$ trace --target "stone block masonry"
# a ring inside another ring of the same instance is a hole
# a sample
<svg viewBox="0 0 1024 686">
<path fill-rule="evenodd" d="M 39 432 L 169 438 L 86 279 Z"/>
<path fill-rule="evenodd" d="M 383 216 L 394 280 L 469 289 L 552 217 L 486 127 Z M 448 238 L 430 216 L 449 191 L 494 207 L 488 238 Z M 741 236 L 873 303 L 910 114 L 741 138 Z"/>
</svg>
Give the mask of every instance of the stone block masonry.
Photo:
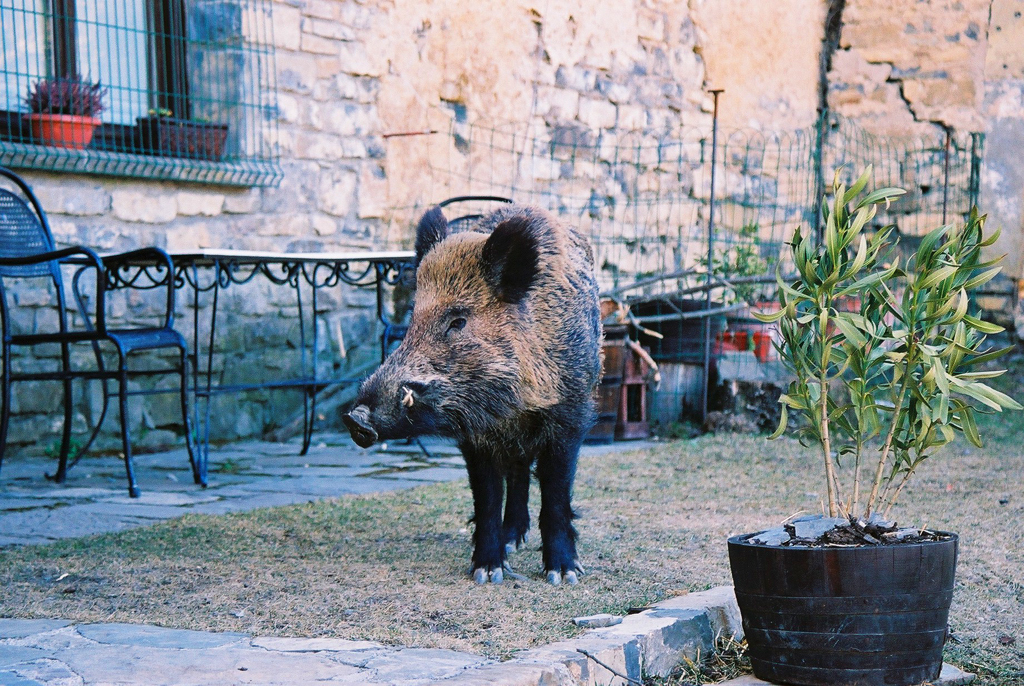
<svg viewBox="0 0 1024 686">
<path fill-rule="evenodd" d="M 60 245 L 85 244 L 102 251 L 119 251 L 152 244 L 175 250 L 215 247 L 320 250 L 410 246 L 417 213 L 445 197 L 516 187 L 521 201 L 573 193 L 581 181 L 593 184 L 594 194 L 573 211 L 599 228 L 622 232 L 623 221 L 652 220 L 659 236 L 695 236 L 707 215 L 689 204 L 706 196 L 706 180 L 679 165 L 667 168 L 657 145 L 640 145 L 644 169 L 627 178 L 608 172 L 617 152 L 613 141 L 658 142 L 680 129 L 710 130 L 709 87 L 722 87 L 722 126 L 772 132 L 807 127 L 816 115 L 827 0 L 740 0 L 728 3 L 685 3 L 666 0 L 557 0 L 540 7 L 525 0 L 505 2 L 497 18 L 493 4 L 418 0 L 398 4 L 365 0 L 271 0 L 277 87 L 263 114 L 278 126 L 272 143 L 285 175 L 279 187 L 253 189 L 37 172 L 24 175 L 39 194 Z M 982 205 L 1004 229 L 1001 250 L 1012 255 L 1006 270 L 1017 279 L 1023 274 L 1024 195 L 1011 151 L 1020 148 L 1024 73 L 1017 55 L 1023 23 L 1014 13 L 1018 0 L 967 0 L 949 4 L 846 0 L 838 48 L 827 76 L 829 106 L 880 133 L 932 133 L 942 126 L 990 130 L 993 165 L 982 172 Z M 505 123 L 550 133 L 548 151 L 524 151 L 522 137 L 499 143 L 527 160 L 519 166 L 476 153 L 482 140 L 465 136 L 471 131 L 501 132 Z M 607 261 L 623 273 L 693 263 L 693 249 L 623 252 Z M 369 300 L 326 313 L 346 342 L 374 340 Z M 271 338 L 286 341 L 292 323 L 259 294 L 246 304 L 246 325 L 277 331 Z M 644 207 L 631 215 L 620 197 L 629 183 L 647 194 L 665 193 L 675 171 L 682 204 Z M 27 304 L 16 321 L 31 328 L 54 318 L 44 305 Z M 590 169 L 572 168 L 573 150 L 594 145 L 600 152 Z M 734 179 L 738 184 L 786 186 L 789 180 L 755 172 Z M 345 371 L 353 361 L 336 355 L 329 363 Z M 119 313 L 135 317 L 135 304 L 126 303 Z M 258 434 L 262 419 L 247 424 Z M 261 361 L 267 351 L 250 351 Z M 251 416 L 266 416 L 258 405 Z"/>
</svg>

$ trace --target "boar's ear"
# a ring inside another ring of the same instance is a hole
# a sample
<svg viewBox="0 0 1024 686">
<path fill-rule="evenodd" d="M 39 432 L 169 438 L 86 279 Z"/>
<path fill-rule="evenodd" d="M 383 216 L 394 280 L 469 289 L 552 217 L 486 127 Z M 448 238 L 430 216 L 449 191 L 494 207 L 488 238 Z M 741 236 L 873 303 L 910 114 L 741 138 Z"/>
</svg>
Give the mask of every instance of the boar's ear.
<svg viewBox="0 0 1024 686">
<path fill-rule="evenodd" d="M 445 239 L 448 234 L 448 223 L 440 207 L 436 206 L 424 214 L 417 227 L 415 245 L 415 263 L 417 267 L 428 252 L 438 243 Z"/>
<path fill-rule="evenodd" d="M 533 284 L 538 272 L 539 252 L 539 244 L 530 221 L 525 217 L 513 217 L 497 225 L 483 246 L 482 258 L 486 279 L 501 301 L 517 303 L 522 299 Z"/>
</svg>

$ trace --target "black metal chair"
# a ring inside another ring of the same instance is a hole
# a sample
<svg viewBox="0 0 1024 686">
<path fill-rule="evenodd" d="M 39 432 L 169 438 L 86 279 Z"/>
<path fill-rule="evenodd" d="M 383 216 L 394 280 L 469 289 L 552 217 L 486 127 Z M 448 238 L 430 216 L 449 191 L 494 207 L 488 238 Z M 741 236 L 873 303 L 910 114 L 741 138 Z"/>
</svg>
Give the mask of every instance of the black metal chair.
<svg viewBox="0 0 1024 686">
<path fill-rule="evenodd" d="M 166 252 L 157 248 L 146 248 L 117 255 L 100 257 L 94 250 L 79 246 L 56 250 L 44 211 L 28 185 L 16 174 L 0 166 L 0 178 L 9 181 L 18 192 L 0 186 L 0 326 L 2 330 L 2 408 L 0 412 L 0 465 L 6 448 L 11 410 L 11 383 L 18 381 L 62 381 L 64 418 L 57 472 L 51 477 L 58 483 L 65 481 L 67 471 L 93 443 L 105 418 L 109 397 L 108 381 L 116 380 L 125 468 L 132 498 L 140 494 L 133 467 L 127 403 L 128 396 L 147 392 L 128 390 L 128 376 L 178 375 L 183 425 L 194 481 L 203 484 L 193 448 L 186 390 L 187 343 L 173 327 L 175 289 L 173 264 Z M 132 328 L 108 328 L 106 320 L 106 292 L 112 287 L 131 285 L 119 281 L 119 268 L 139 264 L 149 280 L 147 288 L 166 288 L 166 311 L 156 326 Z M 53 291 L 53 305 L 58 315 L 55 330 L 13 333 L 12 326 L 14 279 L 43 279 Z M 103 410 L 88 440 L 68 465 L 72 423 L 72 381 L 76 379 L 99 379 L 103 387 Z M 12 350 L 16 347 L 33 347 L 47 344 L 60 346 L 59 370 L 51 371 L 14 372 L 12 368 Z M 174 366 L 128 371 L 128 356 L 138 351 L 175 348 L 180 352 Z M 83 327 L 70 327 L 61 265 L 76 267 L 75 292 Z M 96 359 L 96 369 L 77 369 L 72 366 L 71 349 L 73 345 L 90 344 Z M 92 320 L 78 292 L 79 276 L 92 271 L 96 280 Z M 101 344 L 112 344 L 118 359 L 117 370 L 105 368 Z"/>
</svg>

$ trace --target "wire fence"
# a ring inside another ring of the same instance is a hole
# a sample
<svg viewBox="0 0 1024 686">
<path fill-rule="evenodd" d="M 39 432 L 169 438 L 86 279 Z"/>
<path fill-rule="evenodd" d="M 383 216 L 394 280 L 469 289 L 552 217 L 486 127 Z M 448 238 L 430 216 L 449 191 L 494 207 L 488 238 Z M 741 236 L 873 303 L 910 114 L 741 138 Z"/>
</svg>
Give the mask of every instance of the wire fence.
<svg viewBox="0 0 1024 686">
<path fill-rule="evenodd" d="M 772 333 L 750 318 L 748 309 L 773 296 L 774 272 L 795 229 L 818 231 L 821 196 L 836 170 L 851 183 L 869 163 L 874 168 L 873 185 L 903 187 L 908 194 L 875 219 L 876 226 L 895 224 L 903 247 L 912 249 L 927 230 L 961 219 L 977 201 L 984 135 L 941 130 L 931 137 L 895 138 L 872 135 L 853 122 L 827 112 L 810 128 L 790 132 L 719 131 L 713 158 L 713 130 L 682 128 L 662 132 L 594 131 L 572 124 L 474 124 L 453 120 L 448 130 L 393 142 L 406 157 L 426 160 L 420 202 L 398 197 L 389 198 L 392 242 L 410 241 L 409 228 L 427 205 L 458 195 L 495 195 L 547 209 L 591 236 L 601 289 L 628 308 L 634 334 L 663 366 L 662 387 L 652 406 L 652 417 L 664 423 L 677 421 L 686 409 L 706 414 L 705 388 L 719 381 L 781 382 L 782 371 L 773 359 Z"/>
</svg>

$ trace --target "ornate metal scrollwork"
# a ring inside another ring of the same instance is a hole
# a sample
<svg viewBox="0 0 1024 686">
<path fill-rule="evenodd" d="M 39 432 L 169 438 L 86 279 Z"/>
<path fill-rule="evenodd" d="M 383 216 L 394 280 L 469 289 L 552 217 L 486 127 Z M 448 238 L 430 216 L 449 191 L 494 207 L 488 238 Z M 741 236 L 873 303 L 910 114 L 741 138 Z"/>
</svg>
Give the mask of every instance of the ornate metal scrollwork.
<svg viewBox="0 0 1024 686">
<path fill-rule="evenodd" d="M 105 270 L 105 289 L 112 290 L 127 288 L 131 288 L 139 290 L 147 290 L 166 286 L 168 277 L 168 270 L 166 265 L 159 263 L 152 265 L 144 265 L 122 263 L 115 265 L 107 266 Z"/>
</svg>

